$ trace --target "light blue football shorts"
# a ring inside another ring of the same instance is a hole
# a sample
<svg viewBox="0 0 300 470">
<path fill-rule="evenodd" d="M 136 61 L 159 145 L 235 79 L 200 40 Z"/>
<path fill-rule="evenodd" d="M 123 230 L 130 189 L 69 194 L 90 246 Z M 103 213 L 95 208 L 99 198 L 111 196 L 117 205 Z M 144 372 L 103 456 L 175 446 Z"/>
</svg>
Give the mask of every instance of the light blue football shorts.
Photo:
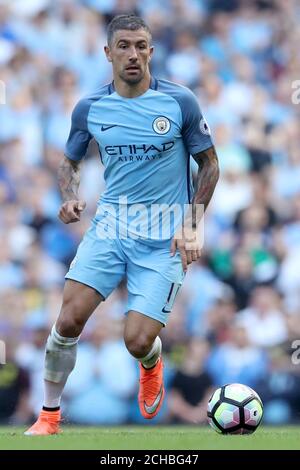
<svg viewBox="0 0 300 470">
<path fill-rule="evenodd" d="M 90 286 L 100 293 L 105 300 L 126 275 L 127 279 L 128 299 L 127 312 L 133 310 L 155 319 L 165 325 L 171 312 L 176 296 L 183 281 L 184 276 L 179 251 L 171 258 L 170 253 L 170 240 L 148 244 L 132 238 L 120 239 L 100 238 L 97 234 L 100 222 L 94 218 L 90 227 L 85 234 L 78 248 L 77 253 L 65 277 Z"/>
</svg>

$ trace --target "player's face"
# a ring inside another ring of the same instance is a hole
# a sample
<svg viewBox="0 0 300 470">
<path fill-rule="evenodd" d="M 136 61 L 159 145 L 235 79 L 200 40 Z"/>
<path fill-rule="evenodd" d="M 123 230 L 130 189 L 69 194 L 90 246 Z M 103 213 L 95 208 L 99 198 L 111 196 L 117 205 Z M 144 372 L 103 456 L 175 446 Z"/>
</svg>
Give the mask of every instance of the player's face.
<svg viewBox="0 0 300 470">
<path fill-rule="evenodd" d="M 136 31 L 120 30 L 116 31 L 113 37 L 110 47 L 105 47 L 106 56 L 111 63 L 112 61 L 114 77 L 118 76 L 119 77 L 128 84 L 137 84 L 144 78 L 145 74 L 149 69 L 149 64 L 153 52 L 153 48 L 150 44 L 151 37 L 146 30 L 141 29 Z"/>
</svg>

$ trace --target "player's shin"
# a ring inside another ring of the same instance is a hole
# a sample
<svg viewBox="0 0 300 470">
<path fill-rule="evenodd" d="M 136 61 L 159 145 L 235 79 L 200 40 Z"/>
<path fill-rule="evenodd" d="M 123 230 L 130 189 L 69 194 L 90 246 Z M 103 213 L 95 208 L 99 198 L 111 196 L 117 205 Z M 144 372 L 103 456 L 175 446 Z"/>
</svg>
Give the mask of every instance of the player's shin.
<svg viewBox="0 0 300 470">
<path fill-rule="evenodd" d="M 161 354 L 162 348 L 162 344 L 161 340 L 158 335 L 153 343 L 152 347 L 148 353 L 145 357 L 139 359 L 144 368 L 149 369 L 155 366 Z"/>
<path fill-rule="evenodd" d="M 79 337 L 71 338 L 63 337 L 56 331 L 55 324 L 47 340 L 44 375 L 44 410 L 59 408 L 62 393 L 67 380 L 75 365 L 76 360 L 77 344 Z"/>
</svg>

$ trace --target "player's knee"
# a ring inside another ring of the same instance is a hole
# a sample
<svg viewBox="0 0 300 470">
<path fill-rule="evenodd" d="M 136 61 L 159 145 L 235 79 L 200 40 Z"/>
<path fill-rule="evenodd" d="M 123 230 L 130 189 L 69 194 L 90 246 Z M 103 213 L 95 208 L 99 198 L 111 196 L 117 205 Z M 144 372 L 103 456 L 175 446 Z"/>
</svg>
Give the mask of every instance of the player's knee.
<svg viewBox="0 0 300 470">
<path fill-rule="evenodd" d="M 61 336 L 70 337 L 76 337 L 80 335 L 84 327 L 86 319 L 83 313 L 84 310 L 80 300 L 73 299 L 68 301 L 64 301 L 59 317 L 56 323 L 56 327 L 58 332 Z"/>
<path fill-rule="evenodd" d="M 141 358 L 145 357 L 151 348 L 151 347 L 153 343 L 154 339 L 148 335 L 144 333 L 140 333 L 140 334 L 133 337 L 129 335 L 125 336 L 124 340 L 127 348 L 131 355 L 137 358 Z"/>
</svg>

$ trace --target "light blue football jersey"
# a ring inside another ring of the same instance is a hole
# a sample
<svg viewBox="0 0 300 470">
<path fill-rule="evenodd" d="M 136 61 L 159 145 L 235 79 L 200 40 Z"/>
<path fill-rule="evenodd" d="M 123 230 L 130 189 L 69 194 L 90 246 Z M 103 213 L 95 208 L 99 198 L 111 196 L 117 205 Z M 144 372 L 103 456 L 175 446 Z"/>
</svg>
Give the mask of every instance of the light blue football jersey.
<svg viewBox="0 0 300 470">
<path fill-rule="evenodd" d="M 116 91 L 113 83 L 104 86 L 97 92 L 80 100 L 72 114 L 72 124 L 64 155 L 73 160 L 79 161 L 84 157 L 90 140 L 94 138 L 98 144 L 101 160 L 105 168 L 104 175 L 106 189 L 99 199 L 97 215 L 100 219 L 109 215 L 112 225 L 115 218 L 119 223 L 123 216 L 123 204 L 127 206 L 126 222 L 130 233 L 142 239 L 170 239 L 175 228 L 183 218 L 174 217 L 171 233 L 164 234 L 160 226 L 157 230 L 150 229 L 149 220 L 145 221 L 144 215 L 139 219 L 138 203 L 150 211 L 152 207 L 162 205 L 183 207 L 191 202 L 193 191 L 191 177 L 190 156 L 207 149 L 213 145 L 208 127 L 199 107 L 198 101 L 193 93 L 185 87 L 165 80 L 158 80 L 152 77 L 150 87 L 144 94 L 134 98 L 126 98 L 119 95 Z M 135 210 L 130 212 L 132 206 Z"/>
</svg>

